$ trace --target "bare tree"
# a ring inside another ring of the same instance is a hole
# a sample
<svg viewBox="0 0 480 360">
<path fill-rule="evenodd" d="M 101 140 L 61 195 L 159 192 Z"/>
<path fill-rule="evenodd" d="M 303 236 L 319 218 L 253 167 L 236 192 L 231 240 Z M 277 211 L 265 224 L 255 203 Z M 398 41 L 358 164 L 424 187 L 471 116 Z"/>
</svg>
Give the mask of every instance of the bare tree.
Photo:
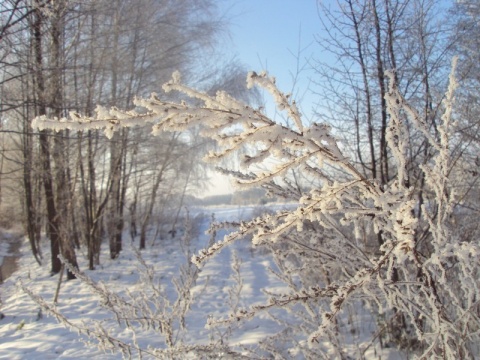
<svg viewBox="0 0 480 360">
<path fill-rule="evenodd" d="M 32 116 L 43 114 L 59 118 L 71 112 L 93 114 L 97 104 L 116 104 L 122 106 L 131 106 L 134 94 L 150 93 L 176 69 L 189 71 L 202 51 L 215 43 L 215 37 L 222 25 L 214 15 L 215 4 L 211 0 L 152 1 L 117 0 L 113 7 L 110 1 L 60 2 L 9 0 L 0 5 L 0 27 L 2 41 L 1 58 L 1 114 L 9 118 L 9 128 L 23 130 L 18 142 L 22 152 L 25 222 L 33 252 L 40 263 L 39 245 L 41 224 L 45 221 L 51 244 L 52 273 L 59 272 L 60 266 L 58 256 L 61 252 L 67 261 L 76 265 L 74 247 L 87 245 L 90 269 L 99 263 L 100 244 L 107 228 L 110 239 L 111 257 L 118 257 L 121 247 L 130 176 L 138 162 L 134 154 L 125 150 L 134 143 L 128 129 L 115 141 L 109 143 L 93 132 L 85 135 L 66 131 L 55 134 L 48 132 L 33 133 L 29 126 Z M 45 200 L 41 200 L 38 191 L 40 185 L 43 189 Z M 20 121 L 21 126 L 14 125 L 14 119 Z M 46 207 L 45 215 L 40 206 Z"/>
</svg>

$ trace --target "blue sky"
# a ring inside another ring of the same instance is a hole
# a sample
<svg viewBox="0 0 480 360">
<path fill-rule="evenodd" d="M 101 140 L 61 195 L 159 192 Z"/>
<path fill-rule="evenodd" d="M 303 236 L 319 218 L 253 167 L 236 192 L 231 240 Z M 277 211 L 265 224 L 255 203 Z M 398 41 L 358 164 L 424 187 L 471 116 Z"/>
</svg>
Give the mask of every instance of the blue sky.
<svg viewBox="0 0 480 360">
<path fill-rule="evenodd" d="M 259 72 L 265 70 L 277 78 L 277 83 L 281 90 L 292 93 L 300 104 L 305 114 L 305 119 L 310 119 L 314 100 L 308 92 L 309 85 L 309 78 L 312 74 L 309 62 L 312 56 L 319 48 L 315 42 L 315 35 L 319 33 L 321 28 L 317 10 L 316 0 L 219 0 L 220 9 L 230 21 L 230 39 L 226 48 L 227 56 L 235 56 L 244 64 L 247 69 Z M 267 103 L 267 112 L 272 111 L 273 106 Z"/>
<path fill-rule="evenodd" d="M 310 67 L 310 60 L 314 54 L 318 55 L 319 48 L 315 41 L 315 35 L 319 34 L 321 27 L 317 11 L 316 0 L 218 0 L 220 11 L 225 14 L 229 22 L 230 37 L 225 41 L 227 45 L 223 48 L 225 59 L 236 57 L 247 69 L 258 72 L 265 70 L 277 79 L 279 89 L 287 93 L 292 93 L 304 116 L 304 121 L 311 120 L 316 97 L 309 92 L 310 85 L 309 78 L 314 74 Z M 212 186 L 204 195 L 211 195 L 232 192 L 227 178 L 219 174 L 212 174 Z M 266 95 L 266 111 L 269 116 L 274 117 L 278 116 L 275 112 L 273 104 Z"/>
</svg>

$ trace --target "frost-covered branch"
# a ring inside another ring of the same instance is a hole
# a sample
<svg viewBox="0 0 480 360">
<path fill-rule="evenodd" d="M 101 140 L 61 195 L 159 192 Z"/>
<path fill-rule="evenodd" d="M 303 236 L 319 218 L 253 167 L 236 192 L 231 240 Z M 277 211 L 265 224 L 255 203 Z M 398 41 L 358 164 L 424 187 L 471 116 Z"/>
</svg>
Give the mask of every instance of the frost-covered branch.
<svg viewBox="0 0 480 360">
<path fill-rule="evenodd" d="M 190 100 L 176 103 L 162 101 L 156 93 L 147 99 L 135 99 L 135 105 L 143 111 L 98 108 L 95 117 L 87 118 L 71 113 L 69 119 L 36 118 L 33 127 L 60 130 L 66 128 L 77 130 L 104 129 L 107 137 L 120 128 L 152 123 L 152 134 L 162 131 L 183 131 L 191 127 L 201 126 L 201 136 L 216 140 L 217 150 L 206 155 L 206 160 L 215 163 L 244 151 L 240 161 L 240 170 L 233 169 L 229 172 L 240 186 L 264 186 L 274 192 L 297 195 L 298 204 L 294 210 L 284 210 L 239 223 L 236 230 L 191 258 L 199 266 L 230 243 L 252 235 L 252 245 L 268 247 L 282 270 L 279 276 L 292 290 L 288 293 L 272 295 L 268 303 L 232 313 L 226 321 L 255 317 L 257 312 L 275 309 L 290 309 L 302 305 L 310 316 L 308 337 L 310 346 L 315 347 L 323 336 L 328 336 L 348 305 L 365 298 L 381 314 L 390 314 L 395 321 L 401 321 L 404 333 L 413 333 L 422 345 L 417 352 L 423 358 L 462 358 L 471 355 L 469 348 L 478 338 L 479 319 L 478 312 L 478 268 L 480 249 L 476 242 L 459 240 L 450 226 L 455 197 L 450 177 L 452 164 L 450 150 L 453 134 L 452 111 L 456 85 L 454 60 L 450 84 L 444 103 L 444 114 L 435 134 L 400 93 L 392 73 L 385 97 L 389 120 L 385 136 L 397 175 L 384 185 L 362 176 L 341 149 L 327 124 L 303 124 L 296 104 L 278 90 L 273 79 L 264 74 L 250 73 L 247 80 L 249 86 L 260 86 L 270 92 L 280 110 L 284 110 L 295 126 L 290 128 L 269 118 L 259 110 L 250 107 L 221 92 L 210 96 L 182 84 L 178 73 L 162 88 L 167 92 L 177 91 L 187 96 Z M 428 200 L 420 202 L 417 197 L 418 189 L 408 181 L 407 165 L 412 131 L 432 145 L 432 157 L 420 169 L 426 186 L 422 190 Z M 307 190 L 293 189 L 289 173 L 304 173 L 313 185 Z"/>
</svg>

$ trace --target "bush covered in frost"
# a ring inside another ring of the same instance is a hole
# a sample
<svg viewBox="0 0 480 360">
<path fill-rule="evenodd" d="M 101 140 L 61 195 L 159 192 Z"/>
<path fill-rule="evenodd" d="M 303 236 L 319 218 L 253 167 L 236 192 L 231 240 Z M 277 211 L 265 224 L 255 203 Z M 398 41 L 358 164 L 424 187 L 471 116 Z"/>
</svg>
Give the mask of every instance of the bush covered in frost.
<svg viewBox="0 0 480 360">
<path fill-rule="evenodd" d="M 365 178 L 342 150 L 327 124 L 314 123 L 309 126 L 303 123 L 295 102 L 277 89 L 274 79 L 264 74 L 249 73 L 247 81 L 249 86 L 261 86 L 272 95 L 279 110 L 284 111 L 291 121 L 282 123 L 271 119 L 260 110 L 247 106 L 221 91 L 213 97 L 183 85 L 177 72 L 163 88 L 167 93 L 177 91 L 190 99 L 174 103 L 162 100 L 163 95 L 152 94 L 150 98 L 136 99 L 135 103 L 143 112 L 98 108 L 95 116 L 90 118 L 73 114 L 67 119 L 36 118 L 33 125 L 40 129 L 104 130 L 107 137 L 123 127 L 152 125 L 153 135 L 166 131 L 182 131 L 197 126 L 201 128 L 201 135 L 215 141 L 218 149 L 209 153 L 205 160 L 215 163 L 230 157 L 241 156 L 240 169 L 222 169 L 234 178 L 238 186 L 266 188 L 271 195 L 297 201 L 295 209 L 268 213 L 245 222 L 238 222 L 236 230 L 192 257 L 191 261 L 198 267 L 233 242 L 251 235 L 252 246 L 267 247 L 277 266 L 277 275 L 290 289 L 279 294 L 269 290 L 269 302 L 246 308 L 237 307 L 223 318 L 211 318 L 209 325 L 228 324 L 249 319 L 267 311 L 282 326 L 280 332 L 261 342 L 255 351 L 262 356 L 326 358 L 324 343 L 336 344 L 338 356 L 362 356 L 373 341 L 390 341 L 393 345 L 410 351 L 420 358 L 463 359 L 478 356 L 480 320 L 479 295 L 479 246 L 474 238 L 462 236 L 462 229 L 455 226 L 453 210 L 458 198 L 453 186 L 451 148 L 455 127 L 452 115 L 456 82 L 453 70 L 445 97 L 442 120 L 433 131 L 398 91 L 392 73 L 386 97 L 389 120 L 387 140 L 396 175 L 387 185 L 381 186 L 374 179 Z M 420 203 L 415 185 L 408 181 L 406 169 L 412 132 L 428 141 L 434 152 L 432 159 L 421 166 L 422 177 L 427 189 Z M 357 331 L 348 319 L 352 308 L 361 309 L 377 319 L 378 326 L 362 347 L 350 353 L 341 343 L 347 331 Z M 301 186 L 293 180 L 292 172 L 301 173 L 310 186 Z M 207 348 L 188 348 L 208 355 Z M 211 232 L 221 228 L 222 224 L 213 224 Z M 253 350 L 237 349 L 238 353 L 247 354 Z"/>
</svg>

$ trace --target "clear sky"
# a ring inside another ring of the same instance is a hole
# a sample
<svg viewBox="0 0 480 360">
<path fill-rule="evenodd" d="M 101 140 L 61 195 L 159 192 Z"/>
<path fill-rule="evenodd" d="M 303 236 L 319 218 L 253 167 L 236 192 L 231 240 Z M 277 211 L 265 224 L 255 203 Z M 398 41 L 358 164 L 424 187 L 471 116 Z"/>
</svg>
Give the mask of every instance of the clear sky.
<svg viewBox="0 0 480 360">
<path fill-rule="evenodd" d="M 320 22 L 318 17 L 316 0 L 219 0 L 220 8 L 229 20 L 231 40 L 226 48 L 226 52 L 236 56 L 248 69 L 258 72 L 266 69 L 270 75 L 275 76 L 280 89 L 293 94 L 297 102 L 301 104 L 307 120 L 311 117 L 311 109 L 314 101 L 308 95 L 307 91 L 310 85 L 308 80 L 312 72 L 310 68 L 310 60 L 312 56 L 319 48 L 315 41 L 315 36 L 320 30 Z"/>
<path fill-rule="evenodd" d="M 292 93 L 300 107 L 306 121 L 311 120 L 315 99 L 308 91 L 310 86 L 309 79 L 312 74 L 310 60 L 313 54 L 320 49 L 315 42 L 315 36 L 320 30 L 320 22 L 318 17 L 316 0 L 218 0 L 219 8 L 229 21 L 230 37 L 225 41 L 226 45 L 224 49 L 226 58 L 236 57 L 247 69 L 259 72 L 265 69 L 271 75 L 276 77 L 279 89 L 287 93 Z M 212 188 L 208 191 L 208 195 L 215 193 L 225 193 L 231 190 L 225 177 L 214 175 Z M 276 116 L 272 102 L 265 98 L 267 115 Z"/>
</svg>

